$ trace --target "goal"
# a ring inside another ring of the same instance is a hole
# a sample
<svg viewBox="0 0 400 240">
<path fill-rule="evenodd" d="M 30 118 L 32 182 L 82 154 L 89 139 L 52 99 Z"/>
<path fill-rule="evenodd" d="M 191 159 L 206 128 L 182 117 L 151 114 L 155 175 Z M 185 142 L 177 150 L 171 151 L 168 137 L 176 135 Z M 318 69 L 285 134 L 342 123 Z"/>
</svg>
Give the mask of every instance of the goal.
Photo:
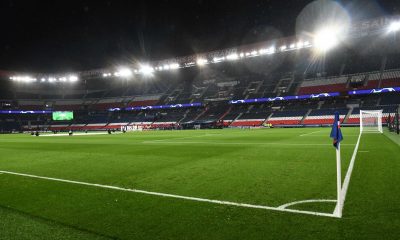
<svg viewBox="0 0 400 240">
<path fill-rule="evenodd" d="M 378 133 L 383 133 L 382 122 L 382 110 L 360 110 L 360 129 L 361 133 L 365 132 Z"/>
</svg>

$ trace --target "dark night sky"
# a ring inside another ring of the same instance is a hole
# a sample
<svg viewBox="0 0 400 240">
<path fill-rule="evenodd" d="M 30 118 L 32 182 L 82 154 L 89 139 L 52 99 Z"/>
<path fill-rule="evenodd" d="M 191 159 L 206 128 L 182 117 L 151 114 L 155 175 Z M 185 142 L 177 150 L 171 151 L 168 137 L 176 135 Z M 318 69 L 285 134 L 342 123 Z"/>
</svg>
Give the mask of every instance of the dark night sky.
<svg viewBox="0 0 400 240">
<path fill-rule="evenodd" d="M 292 36 L 295 32 L 296 18 L 304 7 L 312 1 L 298 0 L 198 0 L 176 1 L 168 0 L 152 1 L 148 0 L 114 1 L 66 1 L 33 1 L 1 0 L 0 5 L 0 69 L 24 71 L 44 72 L 85 70 L 105 67 L 148 59 L 153 60 L 185 55 L 251 43 L 281 36 Z M 353 20 L 360 18 L 370 18 L 388 14 L 399 13 L 400 4 L 393 0 L 378 1 L 358 0 L 356 1 L 340 1 L 352 15 Z"/>
</svg>

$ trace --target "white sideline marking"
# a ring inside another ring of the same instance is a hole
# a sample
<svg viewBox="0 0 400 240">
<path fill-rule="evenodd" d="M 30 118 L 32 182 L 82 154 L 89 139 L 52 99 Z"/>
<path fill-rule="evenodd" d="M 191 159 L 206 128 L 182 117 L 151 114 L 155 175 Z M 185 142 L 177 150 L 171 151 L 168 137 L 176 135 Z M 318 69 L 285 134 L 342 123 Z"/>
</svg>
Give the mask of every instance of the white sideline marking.
<svg viewBox="0 0 400 240">
<path fill-rule="evenodd" d="M 193 197 L 178 195 L 163 193 L 142 190 L 136 189 L 131 189 L 113 186 L 108 185 L 96 184 L 84 182 L 55 178 L 39 176 L 35 175 L 19 173 L 7 171 L 0 171 L 1 173 L 20 176 L 32 178 L 48 180 L 52 181 L 68 183 L 87 186 L 96 187 L 115 190 L 138 193 L 158 196 L 171 198 L 188 200 L 200 202 L 206 202 L 215 204 L 235 206 L 240 207 L 269 210 L 294 213 L 328 217 L 337 218 L 337 216 L 333 214 L 327 213 L 316 212 L 300 210 L 288 209 L 283 209 L 278 207 L 274 207 L 259 205 L 226 201 L 218 200 L 214 200 L 210 199 Z"/>
<path fill-rule="evenodd" d="M 191 139 L 194 138 L 203 137 L 217 135 L 222 135 L 220 134 L 203 134 L 205 135 L 190 136 L 186 137 L 172 138 L 163 139 L 153 140 L 152 141 L 158 142 L 173 140 Z"/>
<path fill-rule="evenodd" d="M 309 132 L 311 133 L 302 134 L 299 136 L 305 136 L 309 135 L 320 132 L 323 130 L 318 130 L 320 131 Z"/>
<path fill-rule="evenodd" d="M 95 135 L 108 135 L 108 132 L 99 132 L 95 133 L 73 133 L 72 137 L 73 136 L 78 136 Z M 69 136 L 69 134 L 67 133 L 65 134 L 49 134 L 39 135 L 39 137 L 56 137 Z M 111 134 L 110 135 L 116 134 L 120 134 L 122 132 L 115 132 Z"/>
<path fill-rule="evenodd" d="M 341 200 L 341 204 L 340 204 L 342 209 L 338 209 L 339 204 L 336 205 L 335 209 L 334 214 L 337 214 L 339 210 L 341 213 L 343 210 L 344 204 L 350 181 L 351 175 L 353 170 L 356 157 L 359 146 L 360 141 L 361 137 L 361 133 L 360 133 L 354 150 L 353 153 L 348 169 L 345 177 L 341 191 L 342 198 L 339 200 Z"/>
<path fill-rule="evenodd" d="M 151 140 L 153 141 L 144 141 L 141 143 L 146 144 L 209 144 L 230 145 L 272 145 L 293 146 L 332 146 L 332 144 L 328 144 L 308 143 L 281 143 L 277 142 L 263 143 L 257 142 L 253 143 L 249 142 L 205 142 L 195 141 L 197 142 L 191 141 L 185 142 L 175 141 L 165 142 L 157 141 Z M 354 144 L 341 144 L 341 146 L 354 146 Z"/>
<path fill-rule="evenodd" d="M 337 202 L 337 200 L 327 199 L 310 199 L 312 200 L 307 200 L 297 201 L 285 204 L 278 207 L 280 209 L 286 209 L 287 207 L 299 204 L 306 203 L 323 202 Z"/>
</svg>

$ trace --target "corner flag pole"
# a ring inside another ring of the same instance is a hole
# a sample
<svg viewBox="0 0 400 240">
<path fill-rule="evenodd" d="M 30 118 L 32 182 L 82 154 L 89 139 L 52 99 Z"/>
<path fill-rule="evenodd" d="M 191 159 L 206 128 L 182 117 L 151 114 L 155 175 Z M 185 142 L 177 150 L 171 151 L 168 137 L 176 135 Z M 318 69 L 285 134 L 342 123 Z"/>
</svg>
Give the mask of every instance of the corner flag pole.
<svg viewBox="0 0 400 240">
<path fill-rule="evenodd" d="M 335 118 L 333 123 L 331 132 L 330 136 L 333 140 L 333 146 L 335 147 L 336 151 L 337 173 L 337 202 L 335 212 L 336 216 L 340 218 L 342 217 L 342 193 L 341 189 L 342 191 L 341 164 L 341 160 L 340 143 L 343 139 L 340 126 L 340 117 L 339 112 L 335 112 Z"/>
<path fill-rule="evenodd" d="M 337 210 L 336 208 L 337 212 L 336 213 L 338 217 L 342 217 L 342 212 L 341 189 L 342 189 L 341 184 L 342 179 L 341 178 L 341 156 L 340 147 L 340 143 L 337 144 L 336 152 L 337 170 Z"/>
</svg>

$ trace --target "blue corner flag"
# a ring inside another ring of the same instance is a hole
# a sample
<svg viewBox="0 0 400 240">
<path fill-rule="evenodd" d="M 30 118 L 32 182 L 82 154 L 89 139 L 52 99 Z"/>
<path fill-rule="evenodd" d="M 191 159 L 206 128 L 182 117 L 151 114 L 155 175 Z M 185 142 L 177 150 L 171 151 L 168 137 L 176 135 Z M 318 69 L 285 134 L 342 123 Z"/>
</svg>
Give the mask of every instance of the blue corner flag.
<svg viewBox="0 0 400 240">
<path fill-rule="evenodd" d="M 335 117 L 331 132 L 330 136 L 333 140 L 333 146 L 336 148 L 338 148 L 338 144 L 343 140 L 343 138 L 340 127 L 340 123 L 339 112 L 336 111 L 335 113 Z"/>
</svg>

